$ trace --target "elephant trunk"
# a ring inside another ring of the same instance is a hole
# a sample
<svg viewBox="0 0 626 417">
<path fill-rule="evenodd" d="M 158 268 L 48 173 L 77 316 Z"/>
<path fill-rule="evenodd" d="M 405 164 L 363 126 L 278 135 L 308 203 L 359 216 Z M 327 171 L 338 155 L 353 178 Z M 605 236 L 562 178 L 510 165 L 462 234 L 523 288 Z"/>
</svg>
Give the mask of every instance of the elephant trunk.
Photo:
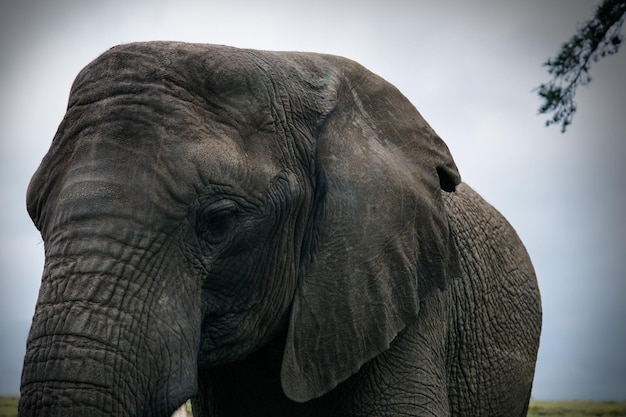
<svg viewBox="0 0 626 417">
<path fill-rule="evenodd" d="M 46 264 L 38 301 L 28 340 L 22 378 L 19 416 L 168 416 L 197 391 L 196 361 L 199 335 L 199 303 L 181 282 L 172 283 L 173 265 L 158 258 L 158 253 L 118 243 L 123 229 L 116 229 L 118 235 L 95 239 L 85 232 L 46 243 Z"/>
</svg>

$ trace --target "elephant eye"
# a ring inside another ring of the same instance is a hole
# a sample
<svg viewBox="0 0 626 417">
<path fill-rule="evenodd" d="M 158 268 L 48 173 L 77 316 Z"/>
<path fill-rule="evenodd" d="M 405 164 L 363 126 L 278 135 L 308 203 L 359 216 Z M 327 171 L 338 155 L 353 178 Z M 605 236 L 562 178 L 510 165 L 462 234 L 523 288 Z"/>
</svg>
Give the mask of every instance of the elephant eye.
<svg viewBox="0 0 626 417">
<path fill-rule="evenodd" d="M 199 236 L 208 242 L 214 244 L 220 243 L 228 237 L 229 233 L 237 219 L 239 211 L 236 204 L 231 201 L 221 201 L 216 203 L 211 204 L 200 212 L 196 226 L 196 231 Z"/>
</svg>

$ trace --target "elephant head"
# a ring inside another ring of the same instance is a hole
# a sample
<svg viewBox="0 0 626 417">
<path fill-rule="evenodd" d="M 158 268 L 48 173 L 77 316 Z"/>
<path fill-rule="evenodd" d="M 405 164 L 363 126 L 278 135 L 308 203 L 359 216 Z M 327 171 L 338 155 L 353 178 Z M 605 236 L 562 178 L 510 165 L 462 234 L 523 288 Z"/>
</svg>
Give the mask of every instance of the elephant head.
<svg viewBox="0 0 626 417">
<path fill-rule="evenodd" d="M 67 112 L 27 192 L 27 208 L 45 243 L 46 262 L 24 363 L 19 416 L 87 415 L 168 416 L 197 391 L 199 370 L 245 358 L 279 336 L 286 338 L 280 374 L 285 395 L 300 402 L 324 395 L 389 346 L 396 334 L 417 316 L 421 300 L 435 288 L 443 288 L 459 267 L 440 190 L 452 191 L 461 180 L 447 147 L 412 106 L 393 86 L 350 60 L 325 55 L 244 50 L 221 46 L 157 42 L 119 46 L 106 52 L 80 72 L 71 90 Z"/>
</svg>

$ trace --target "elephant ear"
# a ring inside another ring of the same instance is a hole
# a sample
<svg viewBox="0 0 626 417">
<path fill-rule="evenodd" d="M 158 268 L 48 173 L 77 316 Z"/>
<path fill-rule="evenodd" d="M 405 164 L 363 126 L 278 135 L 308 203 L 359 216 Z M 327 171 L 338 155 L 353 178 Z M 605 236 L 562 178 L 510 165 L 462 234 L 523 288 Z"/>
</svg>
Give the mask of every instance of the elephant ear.
<svg viewBox="0 0 626 417">
<path fill-rule="evenodd" d="M 285 394 L 294 401 L 303 402 L 323 395 L 358 371 L 363 364 L 387 349 L 397 334 L 417 317 L 421 300 L 436 288 L 445 288 L 447 282 L 458 270 L 458 256 L 451 238 L 441 190 L 452 192 L 460 181 L 459 174 L 447 147 L 410 103 L 396 88 L 352 61 L 328 57 L 339 75 L 335 77 L 336 105 L 316 132 L 317 202 L 309 234 L 312 238 L 310 258 L 303 261 L 301 281 L 293 305 L 281 371 L 281 379 Z"/>
</svg>

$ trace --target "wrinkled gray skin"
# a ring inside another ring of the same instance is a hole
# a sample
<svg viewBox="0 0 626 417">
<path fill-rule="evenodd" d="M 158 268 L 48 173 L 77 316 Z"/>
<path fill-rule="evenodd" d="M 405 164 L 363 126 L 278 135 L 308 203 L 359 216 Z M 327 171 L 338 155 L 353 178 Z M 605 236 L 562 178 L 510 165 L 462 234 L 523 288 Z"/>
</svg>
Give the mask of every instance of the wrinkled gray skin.
<svg viewBox="0 0 626 417">
<path fill-rule="evenodd" d="M 227 47 L 173 43 L 144 43 L 112 48 L 79 73 L 71 92 L 67 113 L 28 190 L 27 208 L 45 243 L 46 262 L 24 363 L 19 416 L 167 416 L 191 397 L 195 416 L 350 416 L 383 415 L 525 416 L 530 393 L 541 323 L 540 300 L 533 269 L 524 247 L 507 221 L 461 180 L 447 147 L 396 88 L 352 61 L 328 55 L 241 50 Z"/>
</svg>

